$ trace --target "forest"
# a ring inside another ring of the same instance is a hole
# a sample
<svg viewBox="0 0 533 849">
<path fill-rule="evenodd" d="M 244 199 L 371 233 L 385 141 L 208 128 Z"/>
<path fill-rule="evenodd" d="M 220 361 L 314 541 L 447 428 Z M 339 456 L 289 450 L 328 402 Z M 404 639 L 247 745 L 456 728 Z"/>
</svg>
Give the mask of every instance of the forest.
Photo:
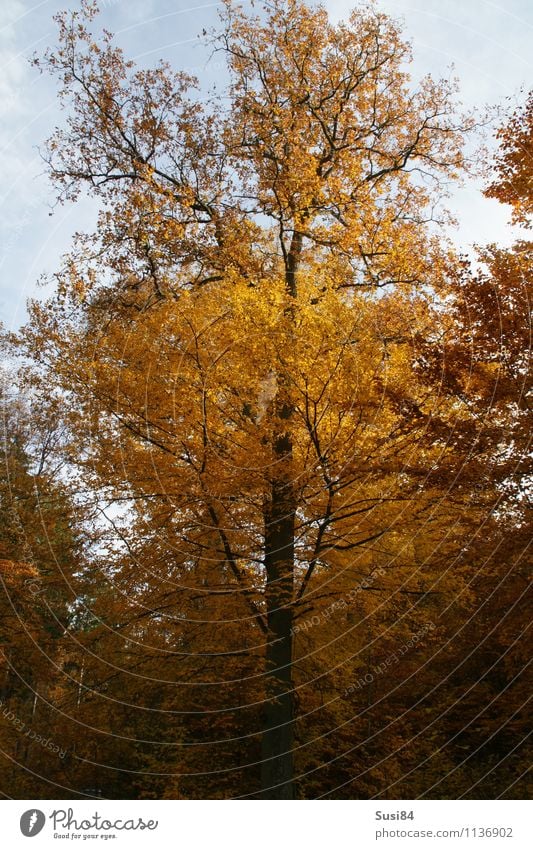
<svg viewBox="0 0 533 849">
<path fill-rule="evenodd" d="M 411 47 L 396 21 L 369 4 L 359 4 L 345 23 L 333 24 L 324 8 L 296 0 L 277 0 L 246 8 L 226 0 L 211 44 L 228 68 L 226 94 L 203 92 L 191 75 L 164 63 L 136 67 L 99 23 L 97 4 L 86 0 L 79 10 L 56 15 L 57 45 L 34 59 L 39 70 L 55 79 L 65 121 L 53 130 L 42 155 L 59 205 L 94 198 L 99 208 L 95 231 L 79 232 L 20 330 L 1 334 L 3 435 L 0 474 L 0 793 L 14 799 L 513 799 L 530 794 L 529 648 L 532 400 L 530 371 L 533 243 L 523 237 L 510 246 L 487 244 L 465 257 L 445 234 L 453 215 L 446 200 L 454 184 L 481 174 L 484 193 L 507 207 L 510 219 L 527 233 L 532 214 L 533 92 L 496 122 L 494 146 L 475 152 L 479 118 L 462 112 L 453 81 L 411 78 Z"/>
</svg>

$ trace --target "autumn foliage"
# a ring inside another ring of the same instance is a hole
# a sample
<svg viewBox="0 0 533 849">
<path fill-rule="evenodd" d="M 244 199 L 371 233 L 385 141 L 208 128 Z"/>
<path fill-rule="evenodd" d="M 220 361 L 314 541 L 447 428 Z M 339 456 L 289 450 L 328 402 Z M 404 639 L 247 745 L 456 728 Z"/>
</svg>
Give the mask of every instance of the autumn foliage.
<svg viewBox="0 0 533 849">
<path fill-rule="evenodd" d="M 61 432 L 51 453 L 63 463 L 45 485 L 73 526 L 67 534 L 56 521 L 48 543 L 62 557 L 59 573 L 72 592 L 53 612 L 63 631 L 49 635 L 45 653 L 52 665 L 44 723 L 60 730 L 68 756 L 33 770 L 33 786 L 25 776 L 29 753 L 8 795 L 203 798 L 489 797 L 520 792 L 525 724 L 524 639 L 530 418 L 528 372 L 531 244 L 487 248 L 475 273 L 439 234 L 440 195 L 466 169 L 462 142 L 473 121 L 458 115 L 452 86 L 426 78 L 416 85 L 407 74 L 410 51 L 394 21 L 366 5 L 335 26 L 322 8 L 276 0 L 256 15 L 227 2 L 213 44 L 228 62 L 227 106 L 218 98 L 199 99 L 194 79 L 163 64 L 145 71 L 127 61 L 109 33 L 95 38 L 96 6 L 58 16 L 59 46 L 37 62 L 58 79 L 68 118 L 48 142 L 46 159 L 61 202 L 71 202 L 84 190 L 101 202 L 97 230 L 77 236 L 48 300 L 32 302 L 30 321 L 11 345 L 26 358 L 21 378 L 30 412 L 37 399 L 48 399 Z M 501 156 L 490 193 L 527 215 L 527 161 L 519 153 L 531 137 L 531 100 L 502 133 Z M 6 585 L 22 593 L 26 568 L 48 575 L 47 556 L 37 546 L 30 566 L 4 567 Z M 26 446 L 23 489 L 44 481 Z M 6 540 L 0 556 L 19 562 L 16 537 Z M 32 628 L 45 630 L 46 620 L 33 611 Z M 42 432 L 43 418 L 34 414 L 34 433 Z M 21 681 L 16 697 L 30 703 Z"/>
</svg>

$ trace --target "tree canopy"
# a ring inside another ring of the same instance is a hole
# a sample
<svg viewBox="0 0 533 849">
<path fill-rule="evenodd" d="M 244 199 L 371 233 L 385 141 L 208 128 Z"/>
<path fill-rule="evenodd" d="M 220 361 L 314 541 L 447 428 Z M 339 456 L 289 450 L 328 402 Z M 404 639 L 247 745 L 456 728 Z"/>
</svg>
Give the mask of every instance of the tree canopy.
<svg viewBox="0 0 533 849">
<path fill-rule="evenodd" d="M 440 720 L 430 696 L 447 674 L 446 634 L 453 634 L 475 602 L 479 534 L 488 526 L 491 540 L 524 526 L 507 505 L 526 478 L 525 418 L 515 385 L 524 375 L 527 339 L 513 328 L 523 323 L 513 310 L 530 252 L 488 250 L 484 275 L 475 277 L 438 232 L 442 195 L 467 167 L 461 150 L 472 119 L 459 117 L 451 84 L 426 78 L 415 84 L 407 72 L 411 52 L 396 23 L 370 5 L 357 8 L 346 23 L 331 24 L 324 9 L 293 0 L 275 0 L 257 14 L 226 2 L 212 43 L 228 63 L 227 95 L 200 99 L 194 78 L 164 65 L 138 70 L 108 34 L 95 38 L 96 5 L 58 16 L 59 46 L 36 62 L 59 80 L 68 118 L 48 142 L 46 159 L 61 202 L 72 201 L 84 190 L 101 201 L 97 231 L 78 235 L 57 276 L 57 290 L 47 302 L 35 302 L 18 344 L 33 361 L 32 386 L 61 405 L 66 436 L 60 448 L 94 509 L 92 559 L 78 573 L 93 618 L 72 623 L 79 630 L 87 699 L 73 689 L 78 715 L 94 730 L 100 704 L 107 704 L 115 721 L 135 708 L 118 741 L 111 727 L 98 730 L 115 774 L 135 774 L 140 794 L 280 798 L 352 793 L 356 774 L 362 796 L 385 792 L 413 773 L 407 792 L 430 792 L 438 774 L 456 770 L 453 750 L 438 748 L 431 730 L 417 749 L 411 712 L 424 703 L 430 723 L 452 738 L 463 681 L 459 675 L 449 693 L 450 722 Z M 423 646 L 430 672 L 419 677 L 415 646 Z M 504 141 L 497 178 L 511 160 L 510 142 Z M 143 783 L 142 775 L 165 776 L 165 789 Z M 385 738 L 394 762 L 381 766 Z M 407 695 L 412 674 L 417 682 L 413 703 Z M 500 324 L 495 325 L 493 298 L 499 297 Z M 85 749 L 82 762 L 104 766 Z M 81 676 L 79 653 L 68 660 Z M 422 765 L 430 761 L 429 782 L 424 783 Z"/>
</svg>

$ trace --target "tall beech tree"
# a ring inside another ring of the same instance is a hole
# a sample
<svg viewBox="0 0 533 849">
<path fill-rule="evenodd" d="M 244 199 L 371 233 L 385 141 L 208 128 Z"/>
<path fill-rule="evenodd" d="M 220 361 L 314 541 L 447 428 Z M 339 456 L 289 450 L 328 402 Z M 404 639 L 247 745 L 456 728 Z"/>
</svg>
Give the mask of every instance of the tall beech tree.
<svg viewBox="0 0 533 849">
<path fill-rule="evenodd" d="M 468 362 L 445 358 L 456 320 L 444 310 L 455 258 L 434 227 L 441 194 L 465 167 L 461 151 L 468 120 L 458 118 L 451 84 L 426 78 L 415 85 L 408 75 L 410 52 L 395 22 L 369 5 L 355 10 L 346 23 L 332 25 L 324 9 L 293 0 L 273 0 L 257 16 L 227 2 L 213 44 L 228 62 L 227 97 L 199 98 L 195 79 L 164 64 L 148 70 L 134 68 L 108 34 L 92 35 L 97 7 L 86 1 L 80 12 L 58 15 L 59 46 L 36 63 L 59 80 L 68 118 L 48 142 L 46 158 L 61 201 L 75 200 L 84 189 L 101 202 L 98 226 L 93 234 L 79 234 L 57 277 L 57 292 L 47 303 L 34 303 L 24 338 L 43 375 L 43 386 L 59 386 L 71 435 L 69 457 L 101 503 L 121 505 L 110 521 L 129 560 L 113 574 L 128 582 L 128 603 L 145 610 L 203 623 L 210 640 L 223 652 L 225 632 L 235 653 L 234 622 L 242 622 L 243 653 L 262 658 L 261 685 L 263 696 L 261 786 L 248 790 L 265 798 L 293 798 L 294 672 L 296 627 L 320 605 L 345 597 L 383 558 L 386 539 L 390 556 L 373 589 L 427 599 L 435 579 L 413 541 L 425 527 L 448 587 L 461 576 L 449 573 L 450 552 L 461 545 L 464 510 L 475 474 L 472 446 L 483 453 L 482 424 L 452 389 L 465 386 Z M 152 553 L 145 569 L 135 570 L 139 548 Z M 421 564 L 406 582 L 401 563 Z M 456 492 L 452 519 L 442 495 Z"/>
</svg>

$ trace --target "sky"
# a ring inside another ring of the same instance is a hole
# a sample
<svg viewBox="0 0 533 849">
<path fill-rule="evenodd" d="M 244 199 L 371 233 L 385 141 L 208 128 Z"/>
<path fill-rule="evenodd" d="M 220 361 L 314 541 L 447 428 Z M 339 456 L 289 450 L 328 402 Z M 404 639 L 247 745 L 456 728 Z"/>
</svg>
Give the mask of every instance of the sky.
<svg viewBox="0 0 533 849">
<path fill-rule="evenodd" d="M 37 286 L 40 277 L 57 269 L 75 231 L 92 229 L 96 207 L 89 200 L 53 209 L 54 196 L 38 149 L 63 118 L 59 110 L 54 82 L 39 73 L 30 63 L 31 56 L 55 44 L 56 30 L 52 15 L 64 8 L 77 8 L 80 0 L 0 0 L 0 321 L 13 330 L 24 321 L 26 298 L 46 295 L 51 290 Z M 466 107 L 499 104 L 508 108 L 521 104 L 533 83 L 533 2 L 529 0 L 378 0 L 379 8 L 404 22 L 404 34 L 412 43 L 414 60 L 411 69 L 414 80 L 430 72 L 435 78 L 458 76 L 461 100 Z M 146 67 L 162 58 L 197 75 L 206 88 L 222 73 L 198 34 L 218 24 L 217 3 L 188 0 L 100 0 L 100 25 L 114 32 L 126 55 Z M 448 204 L 460 222 L 452 235 L 460 250 L 470 252 L 473 245 L 495 241 L 509 245 L 518 234 L 509 227 L 509 209 L 481 196 L 482 183 L 471 179 L 451 197 Z M 355 0 L 326 0 L 325 5 L 333 20 L 346 18 Z"/>
</svg>

